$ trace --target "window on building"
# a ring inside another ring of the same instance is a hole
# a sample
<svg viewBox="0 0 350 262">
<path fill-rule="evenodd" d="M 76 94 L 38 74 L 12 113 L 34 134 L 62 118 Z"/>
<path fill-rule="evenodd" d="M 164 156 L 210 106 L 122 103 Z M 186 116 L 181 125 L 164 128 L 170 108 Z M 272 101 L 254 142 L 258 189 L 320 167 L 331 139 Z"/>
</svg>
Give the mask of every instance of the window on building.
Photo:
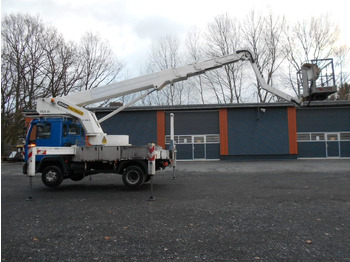
<svg viewBox="0 0 350 262">
<path fill-rule="evenodd" d="M 300 141 L 308 141 L 312 140 L 310 138 L 310 133 L 298 133 L 297 136 L 297 140 Z"/>
<path fill-rule="evenodd" d="M 194 136 L 193 140 L 194 138 L 194 143 L 199 144 L 200 143 L 204 143 L 204 136 Z"/>
<path fill-rule="evenodd" d="M 219 143 L 220 141 L 219 135 L 207 135 L 206 138 L 206 143 Z"/>
<path fill-rule="evenodd" d="M 297 133 L 297 141 L 300 142 L 308 142 L 327 141 L 350 141 L 350 132 L 337 132 L 331 133 L 333 132 L 328 133 L 318 132 L 313 132 L 311 133 Z"/>
<path fill-rule="evenodd" d="M 165 142 L 166 144 L 170 144 L 170 135 L 167 135 L 165 138 Z M 179 136 L 174 136 L 174 140 L 177 145 L 179 142 Z"/>
<path fill-rule="evenodd" d="M 340 140 L 345 141 L 350 141 L 350 132 L 342 132 L 344 133 L 340 133 Z"/>
<path fill-rule="evenodd" d="M 311 133 L 311 140 L 316 141 L 324 141 L 325 139 L 325 134 L 323 133 Z"/>
<path fill-rule="evenodd" d="M 206 144 L 213 143 L 220 143 L 220 136 L 217 134 L 213 134 L 211 135 L 182 135 L 174 136 L 175 143 L 178 144 L 190 144 L 195 143 L 193 144 L 202 143 L 208 143 Z M 168 144 L 170 143 L 170 137 L 168 134 L 165 138 L 165 143 Z"/>
<path fill-rule="evenodd" d="M 179 142 L 177 143 L 182 144 L 188 144 L 192 143 L 192 136 L 179 136 Z"/>
<path fill-rule="evenodd" d="M 338 134 L 327 134 L 327 141 L 338 141 Z"/>
</svg>

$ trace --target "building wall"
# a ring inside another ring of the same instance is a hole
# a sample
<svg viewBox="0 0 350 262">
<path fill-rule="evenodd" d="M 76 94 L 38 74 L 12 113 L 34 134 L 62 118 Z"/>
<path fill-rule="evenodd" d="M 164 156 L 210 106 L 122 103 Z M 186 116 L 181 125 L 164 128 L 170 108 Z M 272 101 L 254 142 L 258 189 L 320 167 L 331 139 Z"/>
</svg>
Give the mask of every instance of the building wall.
<svg viewBox="0 0 350 262">
<path fill-rule="evenodd" d="M 114 135 L 129 135 L 129 143 L 136 145 L 146 145 L 149 143 L 157 143 L 157 111 L 124 111 L 115 115 L 109 119 L 101 123 L 102 128 L 107 134 Z M 97 118 L 101 118 L 108 113 L 98 112 L 96 114 Z"/>
<path fill-rule="evenodd" d="M 290 129 L 288 117 L 288 107 L 272 107 L 264 108 L 250 107 L 252 108 L 228 109 L 227 112 L 228 146 L 228 153 L 225 159 L 245 159 L 250 158 L 254 159 L 261 158 L 295 158 L 296 154 L 290 150 Z"/>
<path fill-rule="evenodd" d="M 321 131 L 326 132 L 331 132 L 343 130 L 344 131 L 350 131 L 350 108 L 333 108 L 329 107 L 327 108 L 304 108 L 297 110 L 297 126 L 298 132 L 317 132 Z"/>
<path fill-rule="evenodd" d="M 175 113 L 175 134 L 179 159 L 228 159 L 232 160 L 261 159 L 287 159 L 301 157 L 330 157 L 339 152 L 338 157 L 350 157 L 350 104 L 342 107 L 330 107 L 326 105 L 297 109 L 287 104 L 266 104 L 259 107 L 255 105 L 231 106 L 224 107 L 220 105 L 214 106 L 196 106 L 192 108 L 174 107 L 165 107 L 161 108 L 153 107 L 144 110 L 140 108 L 121 112 L 102 124 L 103 129 L 110 134 L 129 135 L 131 144 L 136 144 L 140 145 L 154 142 L 166 148 L 168 147 L 170 131 L 169 113 Z M 95 114 L 100 118 L 108 113 L 99 111 Z M 309 140 L 305 141 L 306 136 Z"/>
<path fill-rule="evenodd" d="M 310 107 L 297 110 L 297 121 L 298 139 L 299 157 L 303 157 L 307 158 L 312 157 L 319 157 L 323 158 L 328 157 L 350 157 L 350 108 L 348 107 L 339 108 L 325 107 L 322 108 L 318 107 L 314 108 Z"/>
<path fill-rule="evenodd" d="M 220 159 L 220 143 L 219 136 L 220 138 L 219 121 L 219 114 L 218 110 L 194 110 L 192 111 L 169 111 L 165 113 L 165 133 L 168 137 L 170 134 L 170 113 L 174 113 L 175 117 L 174 120 L 175 124 L 174 131 L 177 141 L 177 155 L 179 159 L 189 160 L 194 159 Z"/>
<path fill-rule="evenodd" d="M 196 159 L 212 159 L 287 158 L 291 158 L 289 130 L 290 130 L 288 119 L 288 107 L 269 107 L 263 112 L 256 107 L 237 107 L 233 108 L 218 108 L 207 110 L 156 110 L 134 110 L 121 112 L 102 123 L 102 127 L 106 133 L 118 135 L 129 135 L 129 140 L 131 144 L 141 145 L 154 142 L 168 149 L 168 144 L 170 132 L 170 113 L 174 113 L 175 117 L 175 137 L 177 145 L 178 154 L 178 158 L 187 160 Z M 98 118 L 105 116 L 108 112 L 97 111 L 96 114 Z"/>
<path fill-rule="evenodd" d="M 169 111 L 165 113 L 166 118 L 165 127 L 167 136 L 170 134 L 170 116 L 169 118 L 170 113 L 174 113 L 175 117 L 175 134 L 179 135 L 196 134 L 219 134 L 219 116 L 218 110 L 196 110 L 192 111 Z"/>
</svg>

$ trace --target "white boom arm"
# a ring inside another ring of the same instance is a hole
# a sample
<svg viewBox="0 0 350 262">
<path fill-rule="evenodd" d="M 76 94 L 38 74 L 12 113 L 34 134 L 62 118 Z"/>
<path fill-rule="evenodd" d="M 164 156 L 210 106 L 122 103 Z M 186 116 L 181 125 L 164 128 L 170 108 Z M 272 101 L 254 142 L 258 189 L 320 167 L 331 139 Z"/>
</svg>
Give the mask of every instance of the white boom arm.
<svg viewBox="0 0 350 262">
<path fill-rule="evenodd" d="M 117 83 L 80 92 L 60 98 L 45 98 L 37 100 L 37 110 L 39 114 L 46 115 L 69 114 L 78 118 L 84 127 L 90 143 L 99 145 L 106 135 L 103 131 L 99 123 L 103 121 L 98 121 L 94 113 L 82 107 L 83 106 L 113 98 L 146 90 L 151 90 L 149 93 L 155 90 L 160 90 L 167 85 L 188 79 L 190 77 L 202 74 L 207 71 L 219 68 L 225 65 L 245 60 L 250 61 L 256 76 L 262 88 L 276 95 L 281 98 L 290 102 L 298 103 L 298 100 L 279 90 L 267 85 L 264 79 L 259 71 L 252 54 L 249 50 L 236 51 L 236 53 L 213 59 L 172 69 L 166 70 L 151 74 L 123 81 Z M 135 102 L 146 95 L 143 95 L 138 99 L 131 102 Z M 121 109 L 123 109 L 132 103 L 129 103 Z M 114 114 L 113 112 L 109 117 Z"/>
<path fill-rule="evenodd" d="M 251 53 L 245 52 L 241 52 L 201 62 L 180 67 L 166 70 L 130 79 L 105 86 L 84 91 L 64 97 L 62 99 L 68 100 L 78 106 L 83 106 L 94 103 L 107 100 L 107 99 L 114 98 L 150 89 L 155 89 L 159 90 L 169 84 L 173 84 L 187 79 L 193 76 L 202 74 L 207 71 L 219 68 L 225 65 L 237 62 L 241 60 L 246 60 L 251 59 L 247 56 Z"/>
</svg>

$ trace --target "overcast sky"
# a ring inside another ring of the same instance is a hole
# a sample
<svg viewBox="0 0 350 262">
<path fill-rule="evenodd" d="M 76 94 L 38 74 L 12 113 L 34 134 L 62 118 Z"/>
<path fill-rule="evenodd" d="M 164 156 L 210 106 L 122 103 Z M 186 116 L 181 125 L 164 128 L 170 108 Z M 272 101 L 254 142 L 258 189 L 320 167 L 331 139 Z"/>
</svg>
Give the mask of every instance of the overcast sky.
<svg viewBox="0 0 350 262">
<path fill-rule="evenodd" d="M 212 1 L 194 0 L 178 0 L 174 1 L 158 0 L 1 0 L 1 15 L 12 13 L 28 13 L 34 15 L 39 14 L 45 23 L 50 23 L 58 29 L 64 36 L 66 40 L 78 41 L 85 32 L 98 32 L 102 38 L 107 39 L 117 56 L 125 62 L 131 75 L 137 75 L 148 55 L 152 41 L 167 34 L 174 35 L 183 39 L 191 27 L 195 26 L 203 28 L 216 16 L 224 13 L 241 18 L 254 8 L 258 10 L 272 10 L 275 15 L 285 15 L 288 20 L 304 19 L 313 16 L 317 16 L 321 14 L 328 14 L 334 22 L 339 25 L 341 32 L 341 42 L 350 46 L 349 9 L 345 7 L 347 0 L 334 0 L 330 1 L 318 0 L 243 0 L 239 1 L 231 0 L 216 0 Z"/>
</svg>

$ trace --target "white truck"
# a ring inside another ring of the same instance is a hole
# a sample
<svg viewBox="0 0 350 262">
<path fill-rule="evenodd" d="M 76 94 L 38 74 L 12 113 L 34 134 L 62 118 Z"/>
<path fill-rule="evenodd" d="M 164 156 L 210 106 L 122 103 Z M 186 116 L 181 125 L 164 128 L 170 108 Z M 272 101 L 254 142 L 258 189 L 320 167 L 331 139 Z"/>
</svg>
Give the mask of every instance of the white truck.
<svg viewBox="0 0 350 262">
<path fill-rule="evenodd" d="M 69 178 L 78 181 L 89 175 L 93 174 L 110 172 L 122 175 L 123 183 L 131 189 L 136 189 L 153 177 L 158 169 L 159 170 L 171 165 L 175 171 L 176 153 L 173 137 L 173 130 L 169 151 L 153 144 L 146 146 L 133 146 L 129 144 L 128 136 L 106 135 L 99 124 L 154 91 L 159 91 L 167 85 L 172 84 L 223 66 L 241 61 L 249 61 L 262 88 L 285 100 L 299 105 L 302 101 L 266 84 L 254 60 L 254 55 L 248 50 L 240 50 L 233 54 L 204 61 L 135 78 L 62 97 L 38 99 L 36 111 L 39 115 L 31 121 L 27 134 L 25 149 L 25 163 L 22 171 L 31 178 L 38 172 L 42 172 L 42 182 L 49 187 L 57 187 L 63 180 Z M 98 120 L 94 113 L 83 107 L 86 105 L 146 90 L 147 92 L 129 103 L 122 106 L 115 111 Z"/>
</svg>

